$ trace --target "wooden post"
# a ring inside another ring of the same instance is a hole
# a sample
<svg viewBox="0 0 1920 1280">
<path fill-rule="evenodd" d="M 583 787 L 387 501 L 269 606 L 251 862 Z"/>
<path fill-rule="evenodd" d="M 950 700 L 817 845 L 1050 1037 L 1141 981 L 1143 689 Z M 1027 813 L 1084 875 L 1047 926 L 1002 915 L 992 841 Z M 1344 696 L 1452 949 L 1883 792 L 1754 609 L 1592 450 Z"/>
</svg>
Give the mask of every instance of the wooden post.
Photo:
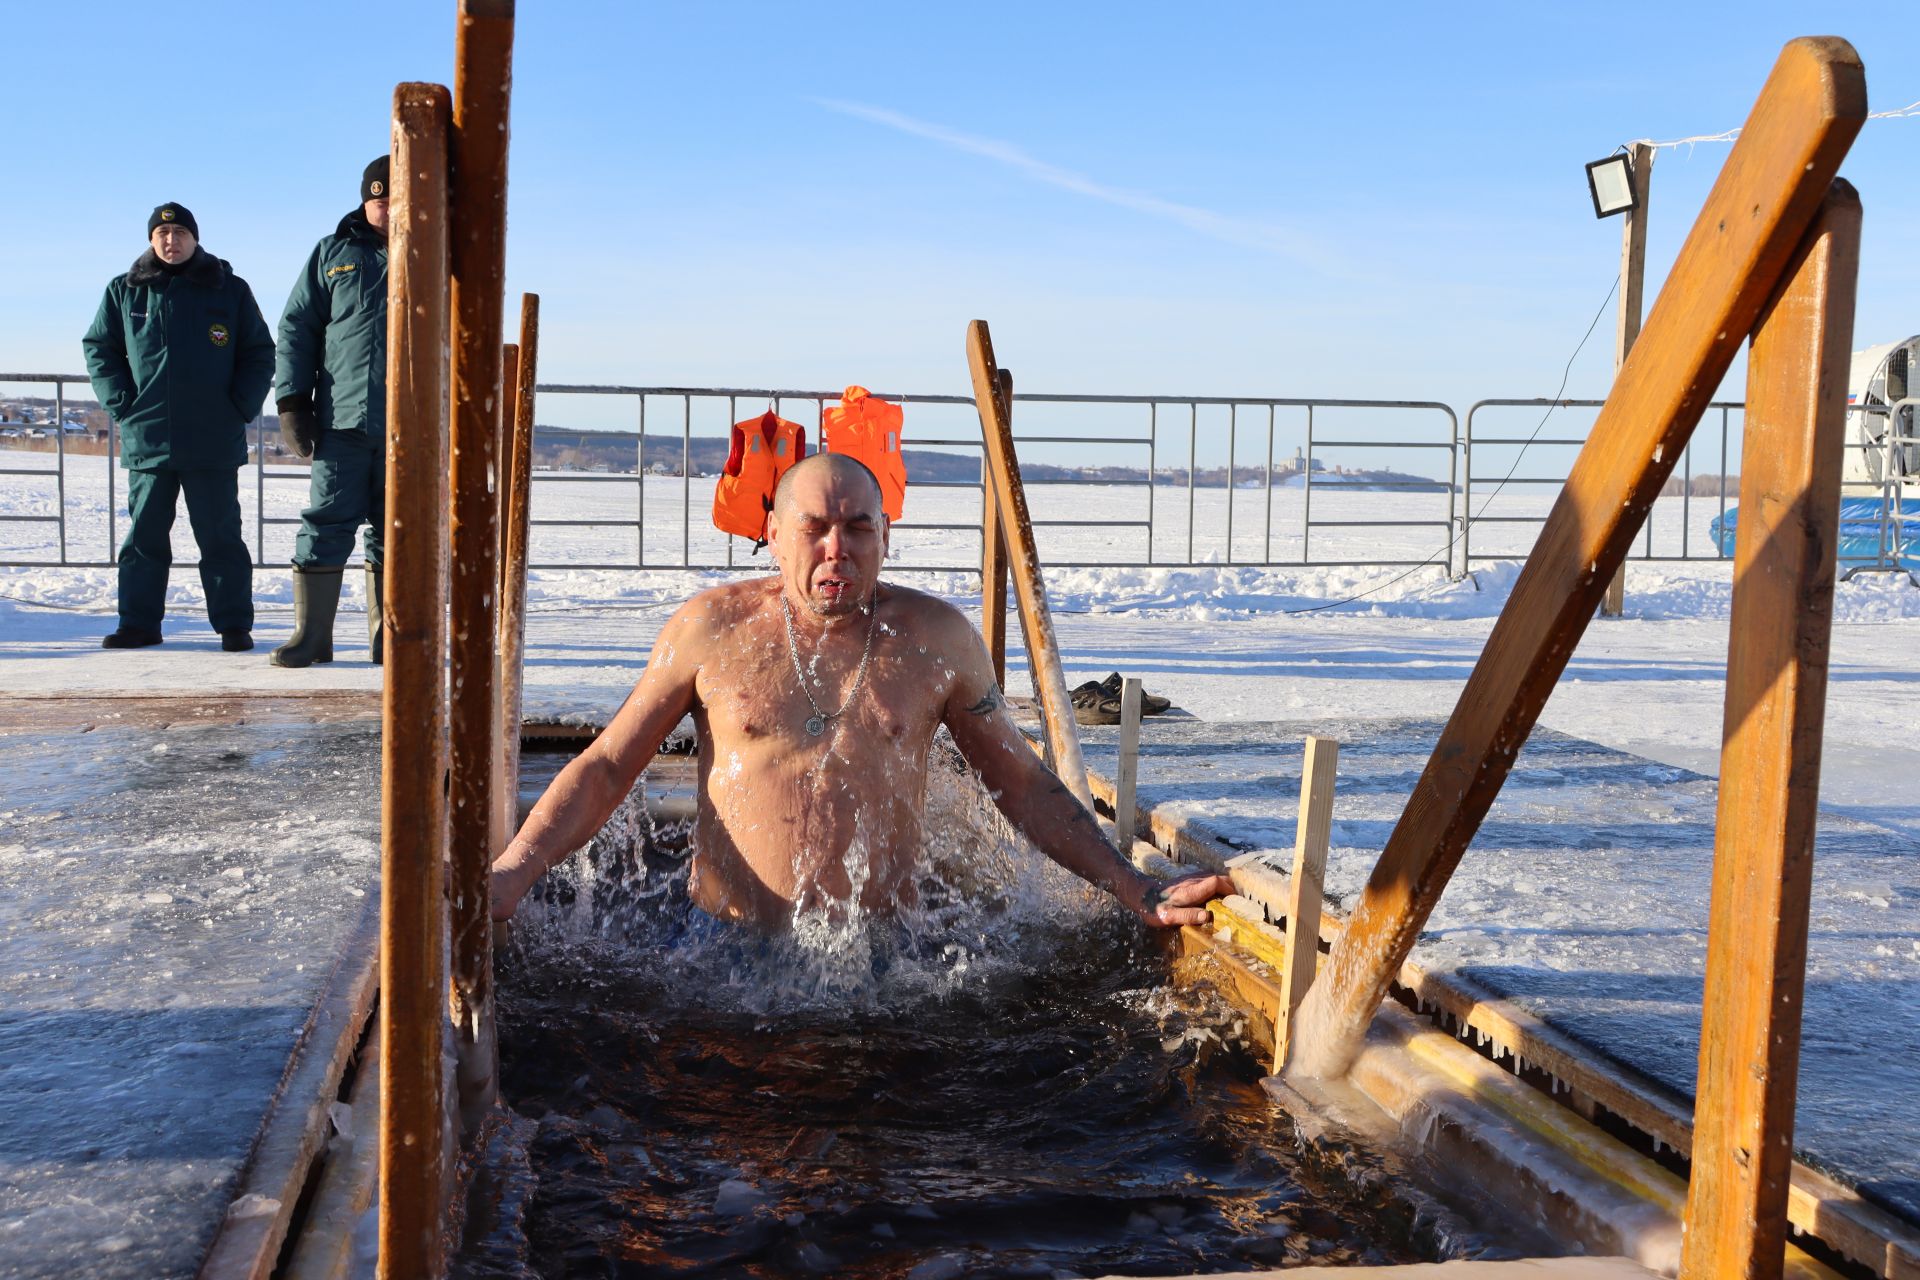
<svg viewBox="0 0 1920 1280">
<path fill-rule="evenodd" d="M 1635 205 L 1624 214 L 1620 287 L 1616 332 L 1616 379 L 1640 331 L 1643 313 L 1644 282 L 1651 171 L 1657 153 L 1654 147 L 1644 142 L 1630 143 L 1629 154 Z M 1601 607 L 1602 617 L 1623 617 L 1626 569 L 1624 561 L 1610 582 Z"/>
<path fill-rule="evenodd" d="M 1865 79 L 1856 54 L 1843 39 L 1795 39 L 1785 47 L 1602 410 L 1351 918 L 1299 1013 L 1289 1073 L 1325 1077 L 1345 1075 L 1367 1026 L 1501 786 L 1618 565 L 1738 348 L 1783 274 L 1866 114 Z"/>
<path fill-rule="evenodd" d="M 1136 677 L 1123 677 L 1121 695 L 1122 717 L 1115 785 L 1115 844 L 1121 855 L 1131 861 L 1137 810 L 1136 793 L 1143 690 L 1141 680 Z"/>
<path fill-rule="evenodd" d="M 1275 1074 L 1284 1070 L 1290 1049 L 1294 1016 L 1314 981 L 1319 957 L 1319 929 L 1339 747 L 1338 741 L 1310 735 L 1305 741 L 1294 860 L 1290 882 L 1286 930 L 1287 946 L 1281 984 L 1283 1000 L 1276 1032 Z"/>
<path fill-rule="evenodd" d="M 1848 375 L 1859 259 L 1861 207 L 1851 186 L 1839 180 L 1754 334 L 1750 358 L 1720 783 L 1689 1192 L 1681 1274 L 1684 1280 L 1726 1277 L 1771 1280 L 1782 1275 L 1828 659 Z"/>
<path fill-rule="evenodd" d="M 380 1121 L 379 1274 L 389 1280 L 441 1275 L 441 1226 L 449 1189 L 442 1157 L 446 1114 L 442 1070 L 447 926 L 444 869 L 447 846 L 447 700 L 445 691 L 447 538 L 445 443 L 447 405 L 448 151 L 450 100 L 443 86 L 411 83 L 397 86 L 394 103 L 387 360 L 385 676 L 382 698 L 382 926 L 380 960 Z"/>
<path fill-rule="evenodd" d="M 538 336 L 538 296 L 523 293 L 519 343 L 505 383 L 513 392 L 504 420 L 511 422 L 501 488 L 503 498 L 502 547 L 497 639 L 499 727 L 495 758 L 495 825 L 501 847 L 511 838 L 517 818 L 525 636 L 525 609 L 529 547 L 530 485 Z"/>
<path fill-rule="evenodd" d="M 1053 769 L 1090 813 L 1093 807 L 1070 698 L 1059 657 L 1010 424 L 999 397 L 1001 385 L 987 324 L 977 319 L 969 324 L 967 346 L 976 403 L 980 416 L 991 478 L 1010 555 L 1010 565 L 1028 654 L 1044 716 Z"/>
<path fill-rule="evenodd" d="M 491 928 L 488 911 L 488 868 L 497 854 L 493 787 L 497 708 L 495 655 L 499 538 L 496 447 L 504 410 L 501 373 L 508 126 L 513 22 L 512 0 L 461 0 L 456 49 L 452 154 L 454 236 L 451 255 L 452 363 L 451 464 L 452 468 L 451 827 L 452 980 L 448 997 L 455 1030 L 460 1112 L 465 1132 L 471 1133 L 493 1105 L 496 1087 L 492 1016 Z"/>
<path fill-rule="evenodd" d="M 993 665 L 996 683 L 1004 690 L 1006 682 L 1006 597 L 1008 581 L 1007 546 L 996 493 L 983 457 L 983 476 L 987 479 L 982 496 L 982 630 Z M 998 371 L 1002 411 L 1010 425 L 1012 405 L 1012 374 L 1004 368 Z"/>
</svg>

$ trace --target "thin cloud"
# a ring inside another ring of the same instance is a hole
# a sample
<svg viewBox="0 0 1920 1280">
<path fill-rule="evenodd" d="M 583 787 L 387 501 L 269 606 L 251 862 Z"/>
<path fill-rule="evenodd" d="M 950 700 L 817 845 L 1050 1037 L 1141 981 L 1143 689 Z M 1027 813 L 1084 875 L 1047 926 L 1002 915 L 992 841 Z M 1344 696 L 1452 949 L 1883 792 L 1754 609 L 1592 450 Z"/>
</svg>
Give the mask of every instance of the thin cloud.
<svg viewBox="0 0 1920 1280">
<path fill-rule="evenodd" d="M 967 134 L 883 108 L 842 100 L 817 98 L 812 101 L 826 109 L 873 123 L 999 163 L 1042 183 L 1184 227 L 1189 231 L 1229 244 L 1282 257 L 1324 271 L 1334 266 L 1324 249 L 1283 228 L 1111 186 L 1038 159 L 1011 143 Z"/>
</svg>

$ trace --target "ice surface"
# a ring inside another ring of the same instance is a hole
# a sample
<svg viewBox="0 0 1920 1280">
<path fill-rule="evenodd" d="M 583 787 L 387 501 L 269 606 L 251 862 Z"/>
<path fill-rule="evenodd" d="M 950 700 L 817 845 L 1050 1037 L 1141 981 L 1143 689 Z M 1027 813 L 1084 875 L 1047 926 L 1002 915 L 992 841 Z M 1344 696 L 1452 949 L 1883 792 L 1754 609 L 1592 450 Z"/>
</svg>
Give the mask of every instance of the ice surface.
<svg viewBox="0 0 1920 1280">
<path fill-rule="evenodd" d="M 4 738 L 11 784 L 0 821 L 0 1115 L 0 1275 L 108 1280 L 191 1276 L 236 1196 L 237 1178 L 311 1010 L 376 881 L 378 840 L 377 731 L 360 726 L 201 724 L 16 734 Z"/>
<path fill-rule="evenodd" d="M 1716 779 L 1537 728 L 1428 923 L 1413 957 L 1431 970 L 1457 973 L 1541 1016 L 1589 1046 L 1689 1097 L 1694 1089 L 1717 793 Z M 1910 1088 L 1920 1042 L 1920 839 L 1828 812 L 1817 828 L 1796 1140 L 1803 1157 L 1920 1222 L 1920 1097 Z M 1364 720 L 1221 724 L 1166 719 L 1144 725 L 1139 795 L 1165 812 L 1193 818 L 1241 847 L 1271 851 L 1290 868 L 1303 739 L 1309 733 L 1337 738 L 1341 745 L 1326 893 L 1343 910 L 1356 899 L 1440 732 L 1438 720 Z M 1087 764 L 1112 776 L 1117 730 L 1083 729 Z"/>
</svg>

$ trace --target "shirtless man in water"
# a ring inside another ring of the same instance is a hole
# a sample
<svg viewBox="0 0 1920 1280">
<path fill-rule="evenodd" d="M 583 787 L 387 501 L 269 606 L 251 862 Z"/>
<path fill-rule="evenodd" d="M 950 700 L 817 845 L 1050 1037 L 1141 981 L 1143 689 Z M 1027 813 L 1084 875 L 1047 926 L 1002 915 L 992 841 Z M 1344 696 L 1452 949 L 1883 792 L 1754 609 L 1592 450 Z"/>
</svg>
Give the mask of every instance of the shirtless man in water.
<svg viewBox="0 0 1920 1280">
<path fill-rule="evenodd" d="M 1152 926 L 1205 922 L 1205 901 L 1234 892 L 1226 876 L 1198 875 L 1162 884 L 1140 873 L 1107 842 L 1095 820 L 1014 728 L 980 636 L 958 610 L 932 596 L 878 581 L 890 537 L 879 486 L 865 466 L 841 455 L 816 455 L 795 465 L 782 479 L 768 526 L 778 574 L 698 593 L 669 619 L 634 690 L 607 729 L 558 775 L 491 869 L 492 915 L 508 919 L 536 880 L 598 832 L 681 717 L 691 714 L 697 729 L 699 790 L 689 893 L 708 914 L 770 932 L 787 928 L 796 913 L 857 899 L 869 912 L 886 913 L 914 892 L 910 877 L 921 849 L 927 762 L 936 729 L 943 723 L 1004 814 L 1048 857 L 1110 894 Z"/>
</svg>

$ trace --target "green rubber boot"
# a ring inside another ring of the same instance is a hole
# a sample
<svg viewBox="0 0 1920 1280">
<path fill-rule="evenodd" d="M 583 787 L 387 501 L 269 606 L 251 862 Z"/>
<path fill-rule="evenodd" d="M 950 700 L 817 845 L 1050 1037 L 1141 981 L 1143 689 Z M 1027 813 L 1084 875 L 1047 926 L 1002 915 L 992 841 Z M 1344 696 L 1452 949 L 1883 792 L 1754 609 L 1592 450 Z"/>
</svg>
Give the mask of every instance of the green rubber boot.
<svg viewBox="0 0 1920 1280">
<path fill-rule="evenodd" d="M 365 586 L 368 610 L 369 659 L 373 665 L 383 665 L 383 572 L 381 566 L 368 564 L 365 569 Z"/>
<path fill-rule="evenodd" d="M 287 668 L 303 668 L 316 663 L 330 663 L 333 659 L 332 634 L 343 578 L 343 568 L 302 569 L 296 566 L 293 579 L 296 622 L 293 634 L 289 640 L 270 654 L 270 663 Z"/>
</svg>

